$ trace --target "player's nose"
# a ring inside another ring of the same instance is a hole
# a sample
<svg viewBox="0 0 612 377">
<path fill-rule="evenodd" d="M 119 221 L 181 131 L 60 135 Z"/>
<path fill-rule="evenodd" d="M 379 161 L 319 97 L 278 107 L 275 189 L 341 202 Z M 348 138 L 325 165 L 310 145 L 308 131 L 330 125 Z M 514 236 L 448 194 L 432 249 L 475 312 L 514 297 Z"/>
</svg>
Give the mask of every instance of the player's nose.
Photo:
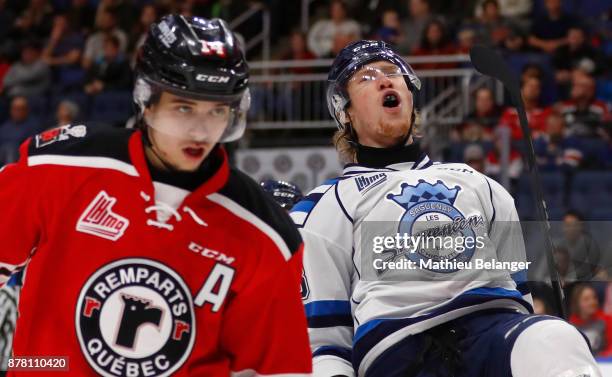
<svg viewBox="0 0 612 377">
<path fill-rule="evenodd" d="M 388 89 L 393 87 L 393 84 L 391 80 L 385 75 L 381 75 L 377 80 L 378 85 L 378 89 L 381 90 Z"/>
</svg>

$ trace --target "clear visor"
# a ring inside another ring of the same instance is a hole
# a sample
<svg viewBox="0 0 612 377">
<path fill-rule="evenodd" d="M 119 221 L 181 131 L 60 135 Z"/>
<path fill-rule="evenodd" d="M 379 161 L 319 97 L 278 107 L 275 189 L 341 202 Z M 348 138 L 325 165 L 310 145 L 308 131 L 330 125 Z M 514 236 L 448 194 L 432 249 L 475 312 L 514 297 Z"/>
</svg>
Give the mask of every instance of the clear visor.
<svg viewBox="0 0 612 377">
<path fill-rule="evenodd" d="M 355 83 L 356 82 L 370 82 L 379 80 L 383 78 L 391 78 L 396 77 L 403 76 L 403 73 L 400 67 L 393 65 L 394 66 L 382 67 L 365 67 L 357 72 L 350 78 L 349 82 Z"/>
<path fill-rule="evenodd" d="M 200 143 L 212 143 L 233 141 L 239 138 L 244 131 L 247 113 L 250 102 L 250 96 L 247 90 L 240 102 L 231 104 L 227 103 L 206 101 L 197 101 L 190 99 L 179 99 L 166 103 L 162 106 L 155 105 L 151 108 L 149 114 L 145 113 L 145 120 L 147 125 L 159 132 L 173 137 Z"/>
<path fill-rule="evenodd" d="M 153 110 L 149 114 L 145 114 L 145 119 L 148 125 L 161 133 L 177 138 L 199 142 L 217 142 L 228 126 L 233 120 L 236 115 L 237 109 L 232 107 L 228 104 L 212 104 L 200 105 L 194 104 L 189 101 L 181 102 L 167 104 Z"/>
<path fill-rule="evenodd" d="M 397 66 L 390 66 L 386 67 L 365 67 L 354 73 L 346 83 L 341 83 L 337 81 L 330 82 L 327 91 L 328 103 L 328 109 L 330 113 L 336 120 L 340 128 L 344 127 L 349 121 L 345 110 L 349 100 L 348 96 L 349 90 L 355 95 L 361 95 L 365 89 L 375 87 L 381 82 L 385 80 L 390 81 L 395 89 L 399 89 L 403 87 L 410 91 L 410 89 L 407 85 L 408 81 L 413 84 L 417 83 L 420 89 L 420 83 L 416 77 L 403 70 Z"/>
<path fill-rule="evenodd" d="M 152 85 L 142 78 L 138 78 L 134 88 L 134 100 L 138 106 L 147 125 L 162 133 L 173 137 L 200 142 L 230 142 L 239 139 L 242 135 L 246 127 L 246 116 L 251 103 L 248 87 L 238 99 L 230 103 L 222 100 L 215 102 L 213 98 L 207 100 L 203 98 L 195 98 L 183 93 L 171 93 L 181 98 L 176 99 L 162 105 L 156 104 L 151 107 L 147 105 L 154 92 L 159 93 L 163 92 L 164 88 Z"/>
</svg>

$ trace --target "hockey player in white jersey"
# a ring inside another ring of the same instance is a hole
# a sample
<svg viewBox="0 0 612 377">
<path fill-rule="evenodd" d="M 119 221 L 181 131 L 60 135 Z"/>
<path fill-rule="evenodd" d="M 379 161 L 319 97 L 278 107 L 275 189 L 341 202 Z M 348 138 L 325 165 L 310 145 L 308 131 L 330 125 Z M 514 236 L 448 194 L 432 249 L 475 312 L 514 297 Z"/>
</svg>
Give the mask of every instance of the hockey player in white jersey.
<svg viewBox="0 0 612 377">
<path fill-rule="evenodd" d="M 525 248 L 513 199 L 501 185 L 464 164 L 434 164 L 421 150 L 411 135 L 415 119 L 413 96 L 420 88 L 420 81 L 407 63 L 381 41 L 358 41 L 344 48 L 335 60 L 330 72 L 327 99 L 329 109 L 339 128 L 334 140 L 341 157 L 348 162 L 341 177 L 324 182 L 293 208 L 292 217 L 300 229 L 306 244 L 302 290 L 308 321 L 315 376 L 422 377 L 594 377 L 600 374 L 583 335 L 567 322 L 554 317 L 533 315 L 532 302 L 526 284 Z"/>
</svg>

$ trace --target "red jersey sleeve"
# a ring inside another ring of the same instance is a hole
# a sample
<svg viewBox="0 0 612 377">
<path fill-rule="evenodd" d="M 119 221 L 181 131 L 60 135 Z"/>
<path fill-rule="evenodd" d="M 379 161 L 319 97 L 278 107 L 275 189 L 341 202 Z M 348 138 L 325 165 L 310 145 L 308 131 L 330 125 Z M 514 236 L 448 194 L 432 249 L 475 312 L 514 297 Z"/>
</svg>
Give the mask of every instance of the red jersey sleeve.
<svg viewBox="0 0 612 377">
<path fill-rule="evenodd" d="M 231 368 L 232 372 L 240 376 L 309 376 L 312 368 L 312 360 L 307 331 L 307 324 L 300 294 L 300 280 L 302 268 L 303 244 L 295 254 L 287 261 L 275 249 L 267 253 L 260 261 L 250 282 L 232 300 L 227 307 L 222 331 L 223 347 L 232 357 Z"/>
<path fill-rule="evenodd" d="M 0 287 L 10 278 L 11 274 L 20 271 L 27 265 L 41 237 L 41 224 L 43 216 L 38 198 L 45 189 L 44 186 L 40 186 L 36 175 L 27 165 L 27 147 L 30 142 L 26 141 L 21 148 L 21 159 L 16 163 L 6 165 L 0 171 L 0 205 L 2 209 L 2 216 L 0 216 L 0 259 Z"/>
</svg>

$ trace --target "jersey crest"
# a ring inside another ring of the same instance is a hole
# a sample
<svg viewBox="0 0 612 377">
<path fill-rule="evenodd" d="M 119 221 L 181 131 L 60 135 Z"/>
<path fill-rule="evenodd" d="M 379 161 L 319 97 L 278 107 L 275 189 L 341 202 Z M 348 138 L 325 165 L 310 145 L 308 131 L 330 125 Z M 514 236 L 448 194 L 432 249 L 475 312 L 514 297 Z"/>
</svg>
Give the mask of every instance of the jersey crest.
<svg viewBox="0 0 612 377">
<path fill-rule="evenodd" d="M 439 179 L 434 185 L 421 179 L 417 185 L 401 183 L 401 192 L 397 194 L 388 194 L 387 199 L 402 207 L 405 211 L 400 220 L 397 232 L 401 235 L 407 234 L 410 238 L 412 245 L 411 249 L 399 254 L 395 249 L 396 256 L 403 255 L 411 261 L 431 271 L 445 273 L 457 272 L 457 268 L 437 268 L 438 264 L 420 263 L 428 260 L 438 262 L 446 260 L 456 262 L 470 262 L 476 248 L 474 227 L 485 223 L 481 215 L 471 216 L 467 219 L 461 211 L 454 206 L 455 201 L 462 188 L 457 185 L 453 188 L 449 188 Z M 434 266 L 427 268 L 428 264 Z"/>
<path fill-rule="evenodd" d="M 168 376 L 182 366 L 191 352 L 195 338 L 195 325 L 193 304 L 190 292 L 186 284 L 178 274 L 167 266 L 152 260 L 139 258 L 129 258 L 115 261 L 101 268 L 90 277 L 82 289 L 76 307 L 75 324 L 81 349 L 90 366 L 103 376 L 144 376 L 149 375 Z"/>
</svg>

